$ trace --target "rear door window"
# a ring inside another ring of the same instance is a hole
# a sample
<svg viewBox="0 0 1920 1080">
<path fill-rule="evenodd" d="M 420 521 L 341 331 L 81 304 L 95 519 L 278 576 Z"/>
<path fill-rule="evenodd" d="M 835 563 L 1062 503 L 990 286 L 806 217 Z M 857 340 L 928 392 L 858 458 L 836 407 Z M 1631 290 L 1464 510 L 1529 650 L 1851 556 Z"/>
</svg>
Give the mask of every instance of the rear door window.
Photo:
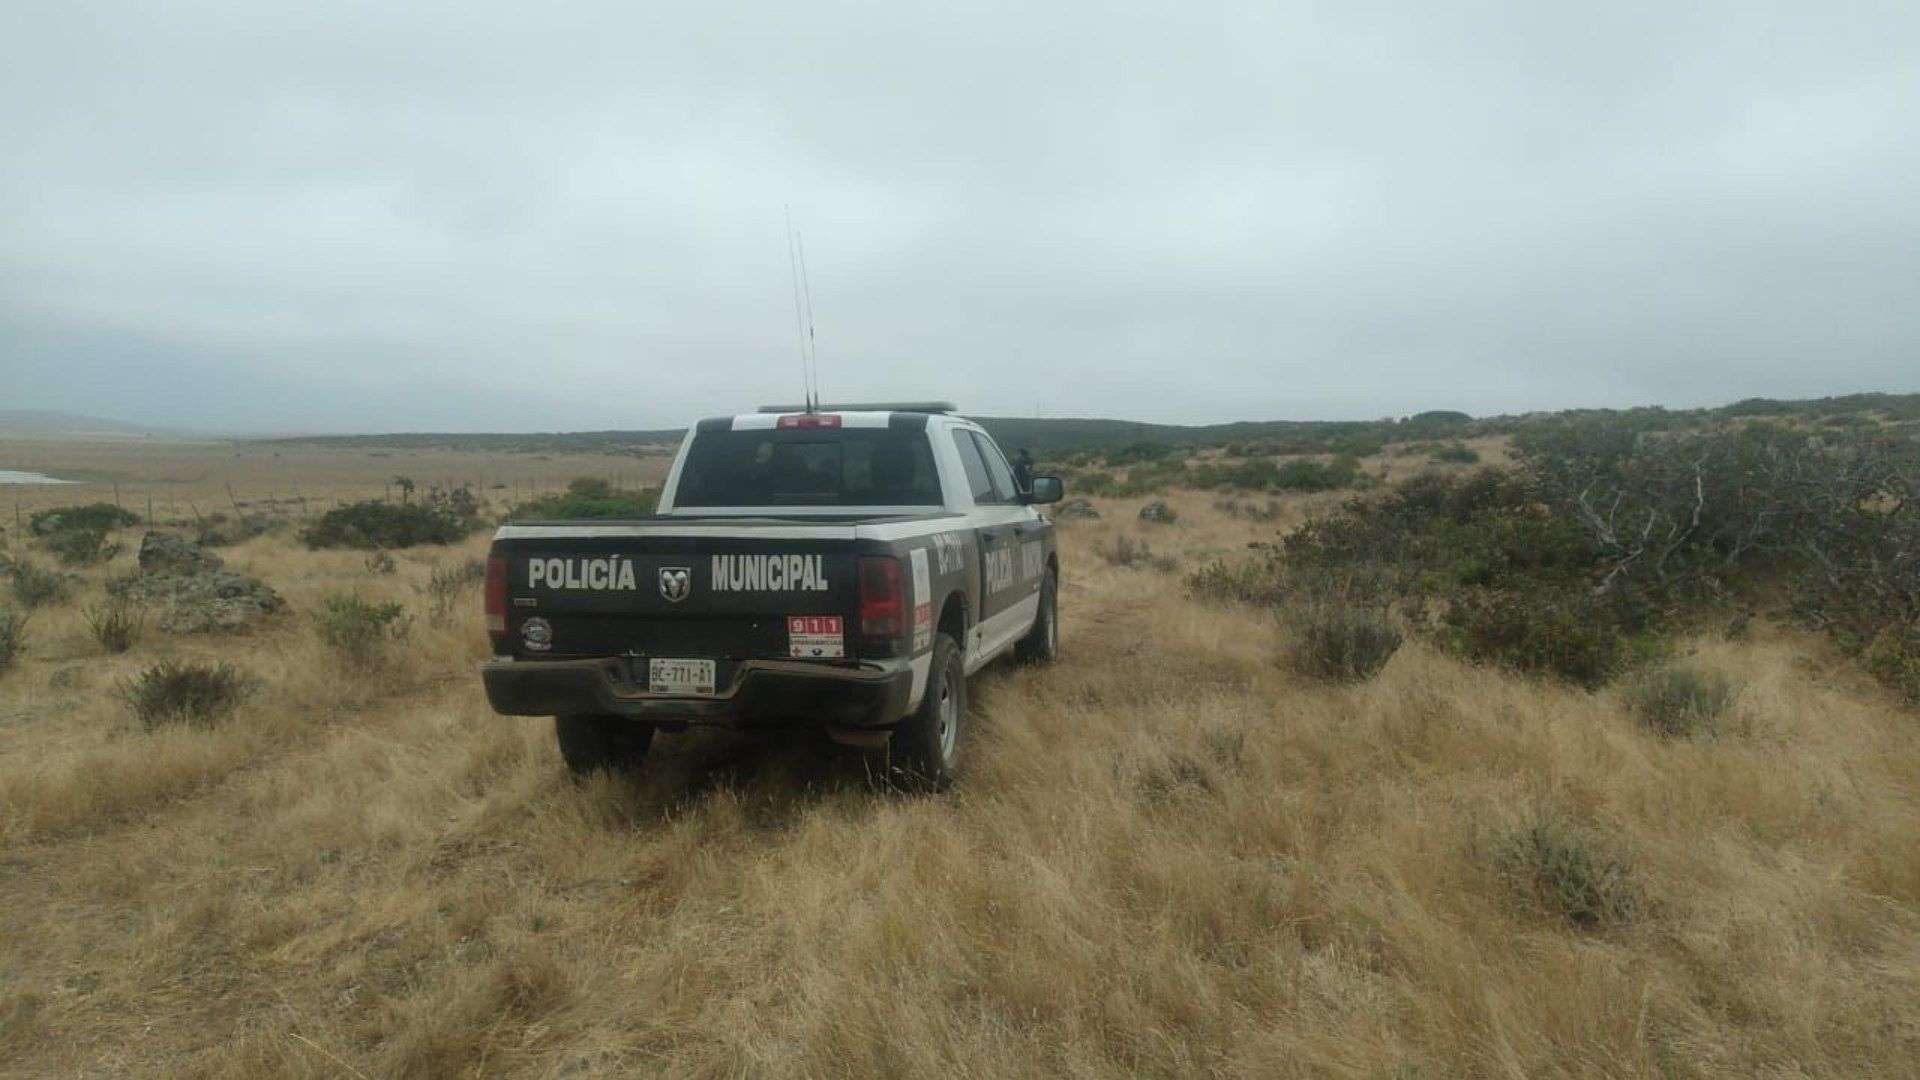
<svg viewBox="0 0 1920 1080">
<path fill-rule="evenodd" d="M 941 504 L 940 485 L 925 432 L 887 429 L 845 428 L 841 429 L 771 429 L 715 431 L 697 433 L 682 469 L 674 504 L 683 507 L 830 506 L 928 506 Z"/>
</svg>

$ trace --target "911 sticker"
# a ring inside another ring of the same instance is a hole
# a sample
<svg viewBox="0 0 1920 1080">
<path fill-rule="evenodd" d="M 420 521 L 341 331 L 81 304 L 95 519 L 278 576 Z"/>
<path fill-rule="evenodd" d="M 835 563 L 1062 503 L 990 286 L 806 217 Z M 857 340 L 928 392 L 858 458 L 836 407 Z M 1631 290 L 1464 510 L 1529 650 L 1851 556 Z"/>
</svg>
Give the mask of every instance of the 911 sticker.
<svg viewBox="0 0 1920 1080">
<path fill-rule="evenodd" d="M 845 657 L 844 626 L 842 616 L 788 616 L 789 657 L 800 659 L 827 658 L 841 658 Z"/>
<path fill-rule="evenodd" d="M 910 552 L 913 593 L 913 636 L 911 650 L 917 654 L 931 645 L 932 616 L 931 593 L 927 549 L 917 548 Z"/>
</svg>

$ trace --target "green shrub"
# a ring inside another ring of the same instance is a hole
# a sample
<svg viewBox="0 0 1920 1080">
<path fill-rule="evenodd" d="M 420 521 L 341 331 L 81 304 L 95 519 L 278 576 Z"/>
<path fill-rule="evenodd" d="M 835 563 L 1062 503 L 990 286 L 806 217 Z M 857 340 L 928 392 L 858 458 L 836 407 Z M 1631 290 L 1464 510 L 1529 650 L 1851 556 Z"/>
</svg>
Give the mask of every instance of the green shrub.
<svg viewBox="0 0 1920 1080">
<path fill-rule="evenodd" d="M 71 566 L 86 566 L 108 561 L 123 550 L 121 545 L 109 541 L 104 530 L 79 527 L 67 527 L 46 534 L 42 542 L 43 547 L 64 564 Z"/>
<path fill-rule="evenodd" d="M 103 532 L 140 523 L 138 516 L 111 503 L 98 502 L 90 504 L 49 508 L 34 513 L 29 520 L 31 532 L 43 536 L 74 529 Z"/>
<path fill-rule="evenodd" d="M 410 620 L 405 617 L 403 606 L 398 602 L 371 602 L 355 594 L 331 594 L 323 599 L 321 610 L 313 614 L 316 634 L 323 643 L 349 660 L 364 662 L 378 658 L 388 644 L 406 639 L 410 630 Z"/>
<path fill-rule="evenodd" d="M 420 504 L 399 504 L 376 501 L 364 501 L 328 511 L 303 531 L 302 538 L 308 547 L 318 549 L 333 548 L 386 549 L 405 548 L 423 544 L 449 544 L 464 538 L 478 523 L 472 519 L 464 519 L 438 507 Z"/>
<path fill-rule="evenodd" d="M 599 520 L 640 518 L 652 515 L 656 510 L 659 492 L 655 489 L 627 491 L 614 488 L 604 480 L 593 478 L 578 478 L 571 482 L 564 493 L 541 497 L 514 507 L 510 515 L 513 520 Z"/>
<path fill-rule="evenodd" d="M 25 615 L 10 611 L 0 611 L 0 674 L 13 666 L 26 651 L 25 630 L 27 619 Z"/>
<path fill-rule="evenodd" d="M 1730 681 L 1722 673 L 1667 666 L 1645 672 L 1636 677 L 1628 688 L 1627 700 L 1632 713 L 1649 728 L 1665 736 L 1689 737 L 1714 733 L 1719 717 L 1733 704 L 1736 694 Z"/>
<path fill-rule="evenodd" d="M 145 628 L 145 609 L 123 595 L 109 598 L 87 609 L 85 615 L 90 633 L 106 652 L 113 653 L 127 652 L 139 639 Z"/>
<path fill-rule="evenodd" d="M 1867 670 L 1900 693 L 1911 703 L 1920 704 L 1920 622 L 1884 626 L 1859 650 L 1862 661 Z"/>
<path fill-rule="evenodd" d="M 1287 568 L 1272 547 L 1263 547 L 1261 556 L 1239 561 L 1216 560 L 1201 567 L 1188 576 L 1185 583 L 1189 593 L 1203 600 L 1237 602 L 1263 606 L 1278 604 L 1289 596 Z"/>
<path fill-rule="evenodd" d="M 1103 471 L 1091 471 L 1083 474 L 1075 479 L 1073 486 L 1075 495 L 1096 496 L 1103 496 L 1112 494 L 1118 485 L 1113 475 Z"/>
<path fill-rule="evenodd" d="M 1337 455 L 1359 459 L 1379 454 L 1387 446 L 1385 437 L 1376 433 L 1358 433 L 1329 440 L 1327 444 L 1327 451 Z"/>
<path fill-rule="evenodd" d="M 1178 448 L 1170 443 L 1146 441 L 1137 441 L 1109 451 L 1105 455 L 1105 462 L 1111 466 L 1120 466 L 1136 464 L 1158 462 L 1174 454 Z"/>
<path fill-rule="evenodd" d="M 1342 603 L 1314 604 L 1289 619 L 1299 636 L 1289 655 L 1293 666 L 1305 674 L 1335 682 L 1363 682 L 1378 673 L 1402 644 L 1402 634 L 1382 612 Z"/>
<path fill-rule="evenodd" d="M 1442 620 L 1446 630 L 1444 643 L 1459 655 L 1532 673 L 1552 675 L 1589 689 L 1597 689 L 1627 667 L 1658 652 L 1657 640 L 1637 639 L 1616 620 L 1605 615 L 1582 595 L 1540 590 L 1474 591 L 1449 599 Z"/>
<path fill-rule="evenodd" d="M 1436 464 L 1478 464 L 1481 458 L 1478 452 L 1471 448 L 1462 444 L 1455 443 L 1444 446 L 1433 452 L 1429 460 Z"/>
<path fill-rule="evenodd" d="M 1271 486 L 1283 490 L 1307 492 L 1329 491 L 1352 486 L 1359 474 L 1357 463 L 1351 456 L 1343 456 L 1330 463 L 1301 458 L 1290 459 L 1276 468 Z"/>
<path fill-rule="evenodd" d="M 1540 814 L 1524 828 L 1505 839 L 1495 852 L 1495 865 L 1508 882 L 1529 900 L 1580 928 L 1592 929 L 1631 921 L 1642 907 L 1625 859 L 1588 832 L 1552 814 Z"/>
<path fill-rule="evenodd" d="M 64 600 L 70 594 L 70 581 L 68 577 L 57 572 L 43 569 L 23 560 L 15 563 L 10 570 L 12 592 L 19 603 L 28 608 L 35 608 Z"/>
<path fill-rule="evenodd" d="M 120 695 L 147 731 L 170 725 L 208 727 L 232 713 L 250 692 L 252 682 L 232 666 L 224 663 L 213 665 L 179 661 L 166 661 L 147 669 L 138 676 L 122 684 Z"/>
</svg>

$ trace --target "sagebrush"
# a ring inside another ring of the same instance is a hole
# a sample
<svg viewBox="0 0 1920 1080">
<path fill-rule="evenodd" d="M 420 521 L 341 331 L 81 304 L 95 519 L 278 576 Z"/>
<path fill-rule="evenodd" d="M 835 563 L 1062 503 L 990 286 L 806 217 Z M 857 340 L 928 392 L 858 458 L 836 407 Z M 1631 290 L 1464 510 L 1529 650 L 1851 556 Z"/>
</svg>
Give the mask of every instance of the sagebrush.
<svg viewBox="0 0 1920 1080">
<path fill-rule="evenodd" d="M 234 712 L 250 692 L 252 681 L 238 669 L 227 663 L 214 664 L 169 660 L 148 668 L 121 686 L 119 695 L 128 704 L 137 720 L 149 731 L 170 725 L 210 727 Z"/>
</svg>

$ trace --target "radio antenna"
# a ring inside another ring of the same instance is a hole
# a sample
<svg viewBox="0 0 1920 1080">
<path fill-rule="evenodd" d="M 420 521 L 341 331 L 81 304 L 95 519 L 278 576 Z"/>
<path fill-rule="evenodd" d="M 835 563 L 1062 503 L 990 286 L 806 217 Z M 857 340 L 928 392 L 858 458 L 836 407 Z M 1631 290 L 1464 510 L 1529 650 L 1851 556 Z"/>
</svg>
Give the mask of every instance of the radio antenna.
<svg viewBox="0 0 1920 1080">
<path fill-rule="evenodd" d="M 806 331 L 803 321 L 800 275 L 795 233 L 792 223 L 790 206 L 783 204 L 789 247 L 789 256 L 796 321 L 796 334 L 799 346 L 803 377 L 803 394 L 808 412 L 814 411 L 814 407 Z"/>
<path fill-rule="evenodd" d="M 805 336 L 807 355 L 811 365 L 813 402 L 815 409 L 819 408 L 820 394 L 818 376 L 819 370 L 813 312 L 811 304 L 810 283 L 804 247 L 804 234 L 796 232 L 795 237 L 798 250 L 802 290 L 805 302 L 806 329 Z"/>
</svg>

